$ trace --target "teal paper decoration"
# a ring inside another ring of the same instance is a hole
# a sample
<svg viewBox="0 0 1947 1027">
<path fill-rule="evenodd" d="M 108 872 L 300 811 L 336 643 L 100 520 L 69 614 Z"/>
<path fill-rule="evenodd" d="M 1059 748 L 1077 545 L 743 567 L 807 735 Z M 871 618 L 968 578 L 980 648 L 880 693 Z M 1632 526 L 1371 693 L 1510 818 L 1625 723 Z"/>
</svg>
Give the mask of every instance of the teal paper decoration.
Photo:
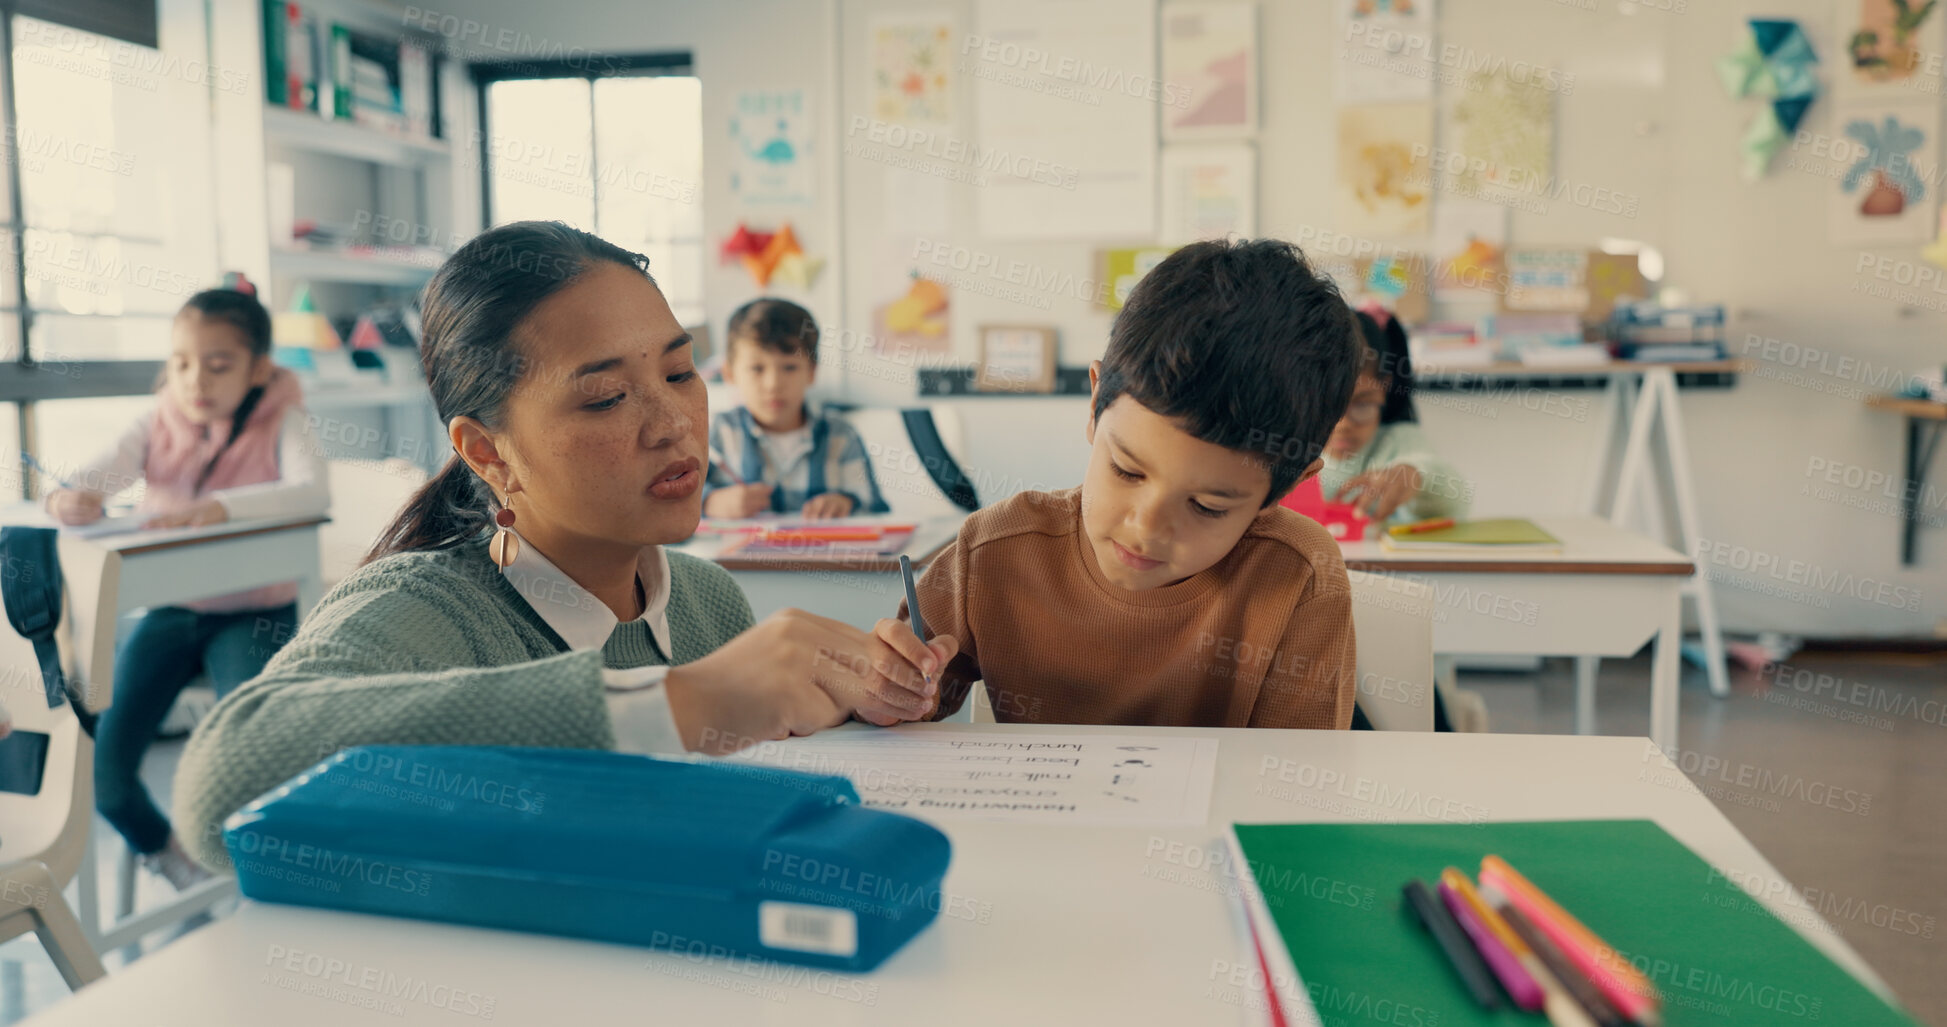
<svg viewBox="0 0 1947 1027">
<path fill-rule="evenodd" d="M 1743 175 L 1748 182 L 1762 177 L 1776 155 L 1792 137 L 1818 93 L 1817 58 L 1806 35 L 1795 20 L 1749 19 L 1751 34 L 1736 50 L 1717 61 L 1718 76 L 1728 92 L 1735 98 L 1757 97 L 1768 101 L 1751 124 L 1740 144 L 1743 156 Z"/>
</svg>

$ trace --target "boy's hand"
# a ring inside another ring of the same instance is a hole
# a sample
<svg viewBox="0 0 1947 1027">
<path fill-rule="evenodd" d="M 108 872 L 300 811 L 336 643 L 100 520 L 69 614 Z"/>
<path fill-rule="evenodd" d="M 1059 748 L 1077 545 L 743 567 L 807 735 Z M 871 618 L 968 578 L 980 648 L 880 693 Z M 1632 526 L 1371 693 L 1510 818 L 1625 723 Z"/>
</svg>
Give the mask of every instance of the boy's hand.
<svg viewBox="0 0 1947 1027">
<path fill-rule="evenodd" d="M 1410 465 L 1400 464 L 1359 474 L 1348 481 L 1333 499 L 1338 502 L 1352 502 L 1362 515 L 1372 520 L 1383 521 L 1419 493 L 1424 480 L 1419 471 Z"/>
<path fill-rule="evenodd" d="M 85 525 L 100 520 L 103 515 L 103 496 L 93 492 L 65 488 L 56 490 L 49 495 L 48 509 L 57 522 L 66 525 Z"/>
<path fill-rule="evenodd" d="M 928 642 L 921 642 L 913 632 L 910 622 L 890 618 L 883 618 L 876 622 L 874 636 L 879 645 L 878 658 L 885 666 L 875 668 L 877 686 L 889 690 L 893 688 L 922 694 L 928 700 L 928 709 L 916 717 L 895 717 L 880 719 L 861 711 L 859 718 L 884 727 L 902 720 L 922 719 L 937 708 L 941 673 L 957 653 L 957 640 L 951 635 L 938 635 Z"/>
<path fill-rule="evenodd" d="M 159 529 L 183 527 L 196 527 L 224 523 L 229 519 L 227 511 L 216 499 L 207 499 L 176 512 L 158 515 L 150 518 L 143 523 L 143 529 Z"/>
<path fill-rule="evenodd" d="M 844 517 L 850 514 L 854 505 L 853 501 L 849 496 L 839 493 L 825 493 L 811 498 L 802 509 L 802 515 L 808 519 L 823 519 Z"/>
<path fill-rule="evenodd" d="M 713 517 L 732 519 L 743 519 L 769 510 L 772 486 L 762 483 L 726 486 L 713 491 L 704 504 L 706 514 Z"/>
</svg>

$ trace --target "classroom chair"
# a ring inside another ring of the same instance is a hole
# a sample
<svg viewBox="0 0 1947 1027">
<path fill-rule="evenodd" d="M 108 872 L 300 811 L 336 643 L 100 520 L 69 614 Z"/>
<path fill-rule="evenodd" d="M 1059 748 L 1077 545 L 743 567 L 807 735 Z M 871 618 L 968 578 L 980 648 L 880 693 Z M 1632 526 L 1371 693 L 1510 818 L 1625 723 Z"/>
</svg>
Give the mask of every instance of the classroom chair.
<svg viewBox="0 0 1947 1027">
<path fill-rule="evenodd" d="M 961 442 L 960 421 L 952 407 L 940 406 L 908 408 L 856 408 L 844 414 L 865 444 L 876 481 L 893 515 L 903 518 L 923 519 L 969 513 L 980 507 L 976 489 L 953 455 Z"/>
<path fill-rule="evenodd" d="M 80 870 L 92 874 L 96 867 L 86 857 L 93 812 L 92 771 L 92 739 L 82 730 L 73 709 L 66 704 L 50 708 L 41 702 L 11 702 L 14 730 L 48 735 L 47 758 L 39 790 L 32 795 L 0 791 L 0 943 L 33 931 L 70 988 L 78 989 L 106 974 L 99 957 L 63 892 Z M 14 661 L 13 666 L 35 667 L 31 653 L 24 662 Z"/>
<path fill-rule="evenodd" d="M 1377 730 L 1432 731 L 1435 676 L 1432 634 L 1434 606 L 1431 586 L 1391 575 L 1349 571 L 1356 646 L 1357 702 Z"/>
</svg>

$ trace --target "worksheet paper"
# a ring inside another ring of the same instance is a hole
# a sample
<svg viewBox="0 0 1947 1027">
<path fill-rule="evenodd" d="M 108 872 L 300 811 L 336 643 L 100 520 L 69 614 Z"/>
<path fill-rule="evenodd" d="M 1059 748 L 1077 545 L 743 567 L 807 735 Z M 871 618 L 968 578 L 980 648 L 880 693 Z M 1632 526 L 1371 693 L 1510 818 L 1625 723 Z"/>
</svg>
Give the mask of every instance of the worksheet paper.
<svg viewBox="0 0 1947 1027">
<path fill-rule="evenodd" d="M 850 777 L 866 806 L 931 818 L 963 817 L 1051 825 L 1146 826 L 1201 825 L 1207 822 L 1218 744 L 1216 739 L 1135 735 L 1063 734 L 985 729 L 969 731 L 887 729 L 875 731 L 842 731 L 760 744 L 729 759 L 813 773 Z"/>
</svg>

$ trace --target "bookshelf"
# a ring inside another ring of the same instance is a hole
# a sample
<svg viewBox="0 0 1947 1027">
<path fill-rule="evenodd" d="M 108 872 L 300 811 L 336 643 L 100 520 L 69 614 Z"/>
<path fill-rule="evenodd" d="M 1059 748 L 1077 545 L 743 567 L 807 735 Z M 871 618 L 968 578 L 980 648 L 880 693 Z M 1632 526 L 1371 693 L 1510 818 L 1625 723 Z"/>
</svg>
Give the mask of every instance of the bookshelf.
<svg viewBox="0 0 1947 1027">
<path fill-rule="evenodd" d="M 262 297 L 273 312 L 289 311 L 301 294 L 345 336 L 358 315 L 373 309 L 411 306 L 446 254 L 481 228 L 478 173 L 453 141 L 470 139 L 479 119 L 460 53 L 449 56 L 451 41 L 415 29 L 397 6 L 377 0 L 298 0 L 295 23 L 289 3 L 247 0 L 255 13 L 249 52 L 263 75 L 246 104 L 231 105 L 240 135 L 254 139 L 255 172 L 245 171 L 263 213 L 260 236 L 241 241 L 247 257 L 230 261 L 261 274 Z M 441 435 L 430 397 L 416 372 L 416 353 L 390 350 L 379 371 L 363 373 L 356 382 L 326 382 L 301 371 L 312 411 L 344 425 L 332 437 L 358 443 L 327 442 L 332 458 L 381 459 L 396 455 L 425 464 L 428 439 Z M 388 92 L 398 101 L 392 110 L 373 106 Z M 281 70 L 295 68 L 296 87 Z M 220 0 L 234 11 L 240 0 Z"/>
<path fill-rule="evenodd" d="M 340 120 L 327 121 L 312 113 L 265 105 L 265 133 L 267 142 L 291 149 L 401 167 L 437 169 L 438 162 L 450 160 L 451 148 L 446 140 L 394 134 Z"/>
</svg>

